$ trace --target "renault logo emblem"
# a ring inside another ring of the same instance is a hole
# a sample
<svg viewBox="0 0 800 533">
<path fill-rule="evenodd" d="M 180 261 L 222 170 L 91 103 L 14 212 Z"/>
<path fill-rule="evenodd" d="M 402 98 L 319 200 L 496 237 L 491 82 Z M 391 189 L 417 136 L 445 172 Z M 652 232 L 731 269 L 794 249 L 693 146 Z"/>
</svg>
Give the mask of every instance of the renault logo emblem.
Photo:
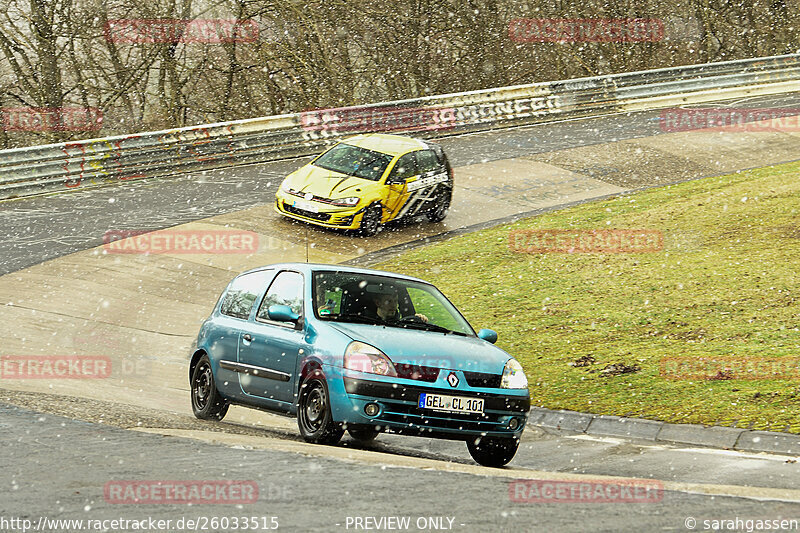
<svg viewBox="0 0 800 533">
<path fill-rule="evenodd" d="M 457 376 L 454 372 L 452 372 L 448 375 L 447 379 L 448 383 L 453 387 L 457 387 L 458 383 L 459 385 L 459 380 Z"/>
</svg>

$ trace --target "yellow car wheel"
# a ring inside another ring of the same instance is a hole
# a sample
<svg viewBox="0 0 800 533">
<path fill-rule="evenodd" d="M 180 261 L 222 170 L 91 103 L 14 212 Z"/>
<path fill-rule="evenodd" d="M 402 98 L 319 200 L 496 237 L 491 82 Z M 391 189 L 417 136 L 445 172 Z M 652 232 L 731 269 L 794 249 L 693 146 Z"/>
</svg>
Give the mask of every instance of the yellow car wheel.
<svg viewBox="0 0 800 533">
<path fill-rule="evenodd" d="M 362 236 L 374 236 L 379 230 L 381 225 L 382 209 L 379 204 L 373 204 L 367 208 L 362 216 L 359 232 Z"/>
</svg>

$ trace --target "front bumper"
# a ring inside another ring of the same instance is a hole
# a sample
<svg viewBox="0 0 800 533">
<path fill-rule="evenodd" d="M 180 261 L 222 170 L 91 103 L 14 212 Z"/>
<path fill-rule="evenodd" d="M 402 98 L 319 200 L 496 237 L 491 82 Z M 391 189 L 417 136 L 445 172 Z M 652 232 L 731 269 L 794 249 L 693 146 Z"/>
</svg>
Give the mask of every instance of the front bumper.
<svg viewBox="0 0 800 533">
<path fill-rule="evenodd" d="M 323 204 L 320 204 L 322 211 L 315 213 L 296 208 L 292 206 L 292 199 L 295 197 L 285 197 L 279 194 L 276 198 L 275 211 L 282 215 L 286 216 L 293 219 L 329 228 L 348 229 L 359 229 L 363 212 L 363 208 L 331 208 Z"/>
<path fill-rule="evenodd" d="M 391 432 L 396 433 L 464 440 L 474 436 L 520 437 L 525 427 L 530 406 L 530 398 L 526 390 L 516 394 L 494 393 L 416 385 L 401 385 L 397 383 L 343 376 L 341 383 L 345 394 L 336 398 L 345 400 L 334 415 L 335 419 L 348 423 L 378 426 Z M 418 401 L 421 393 L 442 394 L 484 399 L 484 414 L 464 414 L 434 411 L 418 408 Z M 367 416 L 363 408 L 369 403 L 376 403 L 381 408 L 375 416 Z M 510 428 L 513 418 L 516 425 L 515 429 Z"/>
</svg>

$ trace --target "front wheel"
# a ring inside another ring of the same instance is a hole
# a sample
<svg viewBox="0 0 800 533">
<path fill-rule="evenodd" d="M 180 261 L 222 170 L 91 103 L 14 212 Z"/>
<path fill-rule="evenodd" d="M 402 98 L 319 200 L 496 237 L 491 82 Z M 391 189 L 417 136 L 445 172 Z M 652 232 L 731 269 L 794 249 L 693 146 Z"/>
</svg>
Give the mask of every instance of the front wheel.
<svg viewBox="0 0 800 533">
<path fill-rule="evenodd" d="M 210 361 L 207 355 L 203 355 L 197 364 L 192 374 L 191 387 L 191 397 L 193 413 L 198 419 L 211 420 L 222 420 L 228 411 L 229 403 L 221 396 L 216 387 L 214 378 L 211 367 Z"/>
<path fill-rule="evenodd" d="M 298 402 L 297 416 L 299 429 L 302 436 L 307 442 L 319 444 L 336 444 L 341 438 L 344 432 L 340 424 L 334 422 L 331 411 L 329 397 L 328 388 L 323 375 L 319 370 L 305 378 L 301 387 Z"/>
<path fill-rule="evenodd" d="M 382 213 L 381 205 L 375 204 L 366 209 L 362 216 L 359 232 L 362 236 L 374 236 L 379 231 L 381 223 Z"/>
<path fill-rule="evenodd" d="M 500 467 L 505 465 L 511 461 L 515 455 L 519 446 L 519 439 L 513 438 L 487 437 L 486 436 L 467 441 L 467 446 L 470 454 L 476 462 L 483 466 L 492 467 Z"/>
</svg>

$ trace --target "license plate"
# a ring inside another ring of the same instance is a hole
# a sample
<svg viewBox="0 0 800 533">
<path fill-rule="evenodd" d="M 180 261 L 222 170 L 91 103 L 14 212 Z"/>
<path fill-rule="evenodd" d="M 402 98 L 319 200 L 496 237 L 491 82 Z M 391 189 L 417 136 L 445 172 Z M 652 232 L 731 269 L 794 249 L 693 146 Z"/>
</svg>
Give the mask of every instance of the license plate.
<svg viewBox="0 0 800 533">
<path fill-rule="evenodd" d="M 303 210 L 315 213 L 319 212 L 317 206 L 310 202 L 299 200 L 295 200 L 293 203 L 293 207 Z"/>
<path fill-rule="evenodd" d="M 426 409 L 451 412 L 477 414 L 483 414 L 484 410 L 484 399 L 423 393 L 419 397 L 418 407 L 422 409 Z"/>
</svg>

